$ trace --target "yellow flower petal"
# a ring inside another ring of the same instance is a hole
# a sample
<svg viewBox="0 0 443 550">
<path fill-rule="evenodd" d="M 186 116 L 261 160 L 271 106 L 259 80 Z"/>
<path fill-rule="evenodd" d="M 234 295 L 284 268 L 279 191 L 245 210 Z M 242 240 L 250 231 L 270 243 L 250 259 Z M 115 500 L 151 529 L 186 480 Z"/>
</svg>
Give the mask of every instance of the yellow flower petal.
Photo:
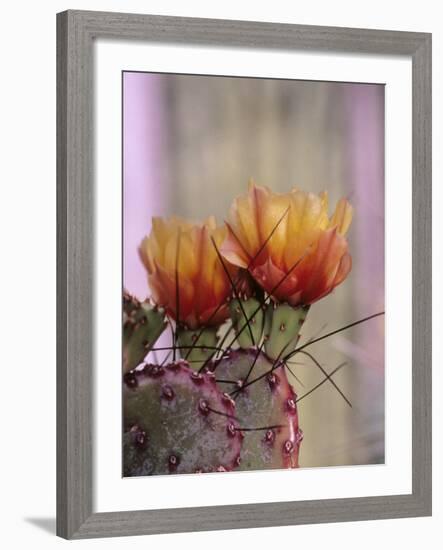
<svg viewBox="0 0 443 550">
<path fill-rule="evenodd" d="M 344 236 L 348 230 L 352 219 L 352 206 L 344 199 L 340 200 L 331 219 L 328 214 L 328 196 L 325 192 L 318 195 L 294 189 L 288 193 L 280 194 L 274 193 L 267 188 L 250 184 L 247 194 L 236 198 L 231 208 L 228 220 L 228 235 L 221 249 L 225 258 L 239 267 L 248 268 L 250 273 L 266 292 L 273 294 L 275 299 L 296 305 L 312 303 L 328 293 L 345 279 L 351 268 L 351 258 L 348 252 L 348 244 Z"/>
<path fill-rule="evenodd" d="M 218 325 L 228 317 L 227 301 L 231 293 L 231 285 L 212 240 L 219 249 L 227 234 L 227 227 L 217 227 L 215 217 L 210 217 L 201 224 L 194 224 L 180 218 L 174 217 L 167 220 L 160 218 L 154 218 L 150 235 L 144 238 L 139 247 L 140 257 L 148 272 L 148 279 L 152 294 L 153 301 L 166 309 L 167 313 L 179 323 L 193 329 L 203 325 Z M 236 268 L 226 262 L 231 277 L 235 276 Z"/>
<path fill-rule="evenodd" d="M 342 198 L 337 204 L 334 214 L 330 220 L 329 227 L 337 227 L 339 234 L 345 235 L 348 230 L 352 220 L 353 210 L 351 206 L 346 199 Z"/>
</svg>

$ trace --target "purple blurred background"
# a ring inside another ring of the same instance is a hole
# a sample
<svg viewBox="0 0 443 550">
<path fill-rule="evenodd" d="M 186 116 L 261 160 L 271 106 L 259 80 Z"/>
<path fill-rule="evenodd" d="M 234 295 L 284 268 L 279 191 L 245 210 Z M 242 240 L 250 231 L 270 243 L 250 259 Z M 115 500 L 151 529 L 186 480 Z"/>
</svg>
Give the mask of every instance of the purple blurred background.
<svg viewBox="0 0 443 550">
<path fill-rule="evenodd" d="M 221 223 L 234 197 L 245 190 L 250 177 L 276 191 L 286 191 L 295 185 L 307 191 L 329 191 L 331 211 L 340 196 L 347 196 L 355 210 L 349 237 L 354 268 L 347 280 L 332 294 L 312 307 L 303 334 L 305 338 L 336 328 L 384 309 L 384 87 L 380 85 L 137 73 L 125 72 L 124 77 L 124 182 L 124 287 L 141 299 L 149 295 L 146 274 L 136 251 L 141 240 L 149 232 L 152 216 L 175 214 L 199 220 L 213 213 Z M 300 404 L 301 421 L 305 436 L 300 457 L 302 467 L 384 462 L 384 322 L 382 317 L 314 345 L 310 350 L 329 371 L 343 361 L 348 363 L 334 378 L 354 404 L 351 410 L 327 383 Z M 321 375 L 311 363 L 298 359 L 293 368 L 305 387 L 293 380 L 297 393 L 301 394 L 321 380 Z"/>
</svg>

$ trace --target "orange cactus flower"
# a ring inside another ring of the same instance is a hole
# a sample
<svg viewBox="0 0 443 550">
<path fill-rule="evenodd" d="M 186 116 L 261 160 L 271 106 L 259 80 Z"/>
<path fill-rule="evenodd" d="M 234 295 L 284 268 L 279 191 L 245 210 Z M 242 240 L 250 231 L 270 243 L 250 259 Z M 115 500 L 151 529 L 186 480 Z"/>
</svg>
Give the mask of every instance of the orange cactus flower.
<svg viewBox="0 0 443 550">
<path fill-rule="evenodd" d="M 166 220 L 156 217 L 152 221 L 152 229 L 150 235 L 144 238 L 139 248 L 140 256 L 148 272 L 148 278 L 153 300 L 156 304 L 165 308 L 167 313 L 179 324 L 192 330 L 203 326 L 217 326 L 228 317 L 228 308 L 226 303 L 231 291 L 229 279 L 214 246 L 212 238 L 219 249 L 227 234 L 226 226 L 217 227 L 214 217 L 209 218 L 200 225 L 175 217 Z M 228 266 L 228 262 L 224 261 L 225 267 L 229 269 L 232 276 L 237 269 L 232 266 Z"/>
<path fill-rule="evenodd" d="M 235 199 L 230 211 L 227 223 L 228 235 L 221 249 L 223 256 L 231 263 L 242 268 L 247 268 L 258 284 L 278 302 L 286 302 L 294 306 L 309 305 L 328 294 L 347 277 L 351 269 L 351 258 L 345 236 L 352 219 L 352 206 L 344 199 L 339 200 L 332 218 L 328 214 L 328 197 L 326 193 L 317 195 L 296 189 L 284 194 L 275 193 L 267 188 L 250 184 L 248 193 Z"/>
</svg>

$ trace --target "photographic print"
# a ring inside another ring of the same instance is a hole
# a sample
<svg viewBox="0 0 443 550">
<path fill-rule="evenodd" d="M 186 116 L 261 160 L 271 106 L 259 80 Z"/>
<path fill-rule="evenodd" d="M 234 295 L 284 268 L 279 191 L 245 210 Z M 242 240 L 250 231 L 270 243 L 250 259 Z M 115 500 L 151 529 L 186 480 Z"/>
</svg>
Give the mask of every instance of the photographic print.
<svg viewBox="0 0 443 550">
<path fill-rule="evenodd" d="M 384 85 L 374 84 L 136 72 L 122 72 L 123 172 L 122 452 L 124 477 L 382 464 L 385 460 L 384 264 Z"/>
</svg>

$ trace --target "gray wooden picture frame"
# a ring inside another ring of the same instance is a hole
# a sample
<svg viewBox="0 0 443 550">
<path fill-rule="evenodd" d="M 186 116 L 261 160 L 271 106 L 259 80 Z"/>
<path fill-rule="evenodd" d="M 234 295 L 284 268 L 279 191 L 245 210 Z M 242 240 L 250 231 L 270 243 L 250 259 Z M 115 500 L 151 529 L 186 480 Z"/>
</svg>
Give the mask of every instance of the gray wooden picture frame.
<svg viewBox="0 0 443 550">
<path fill-rule="evenodd" d="M 78 11 L 67 11 L 57 15 L 57 364 L 57 534 L 67 539 L 272 526 L 422 516 L 431 515 L 431 34 L 421 33 L 309 26 L 269 23 Z M 412 494 L 404 495 L 173 509 L 143 510 L 125 512 L 93 513 L 93 479 L 92 468 L 93 436 L 92 425 L 93 395 L 93 272 L 94 268 L 93 239 L 93 41 L 98 38 L 214 45 L 308 50 L 407 56 L 412 59 L 413 173 L 413 195 L 398 200 L 413 200 L 413 291 Z"/>
</svg>

